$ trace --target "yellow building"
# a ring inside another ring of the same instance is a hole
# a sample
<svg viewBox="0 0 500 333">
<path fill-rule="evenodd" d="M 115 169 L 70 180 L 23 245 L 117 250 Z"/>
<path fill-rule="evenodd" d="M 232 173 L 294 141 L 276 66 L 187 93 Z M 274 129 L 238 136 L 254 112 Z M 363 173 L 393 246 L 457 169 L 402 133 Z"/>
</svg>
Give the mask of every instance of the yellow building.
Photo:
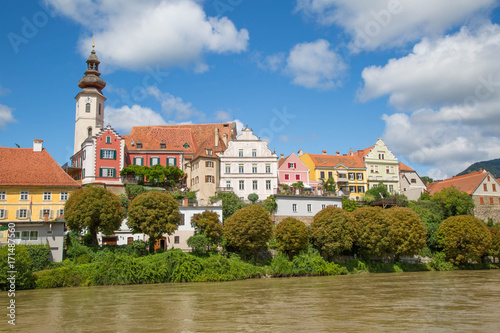
<svg viewBox="0 0 500 333">
<path fill-rule="evenodd" d="M 61 261 L 62 257 L 65 223 L 61 218 L 64 212 L 64 206 L 71 193 L 80 186 L 62 169 L 43 147 L 43 140 L 34 140 L 34 149 L 20 148 L 0 148 L 0 223 L 3 231 L 0 235 L 0 243 L 5 243 L 11 239 L 17 244 L 49 244 L 53 261 Z"/>
<path fill-rule="evenodd" d="M 332 177 L 336 184 L 338 190 L 345 192 L 349 192 L 349 196 L 353 199 L 363 199 L 367 184 L 366 169 L 364 163 L 360 160 L 358 156 L 352 154 L 346 155 L 340 155 L 338 151 L 336 155 L 327 155 L 325 150 L 322 155 L 305 153 L 299 157 L 309 169 L 309 179 L 316 181 L 327 180 Z"/>
</svg>

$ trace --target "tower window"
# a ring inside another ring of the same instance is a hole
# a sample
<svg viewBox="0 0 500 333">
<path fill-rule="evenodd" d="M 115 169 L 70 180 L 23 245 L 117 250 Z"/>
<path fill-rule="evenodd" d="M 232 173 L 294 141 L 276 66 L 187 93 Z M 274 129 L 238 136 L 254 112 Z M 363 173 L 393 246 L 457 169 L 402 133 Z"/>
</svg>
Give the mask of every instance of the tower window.
<svg viewBox="0 0 500 333">
<path fill-rule="evenodd" d="M 91 137 L 92 135 L 92 129 L 90 126 L 88 129 L 88 137 Z"/>
<path fill-rule="evenodd" d="M 98 114 L 101 115 L 101 103 L 99 103 Z"/>
<path fill-rule="evenodd" d="M 90 113 L 90 103 L 86 103 L 86 112 L 89 113 Z"/>
</svg>

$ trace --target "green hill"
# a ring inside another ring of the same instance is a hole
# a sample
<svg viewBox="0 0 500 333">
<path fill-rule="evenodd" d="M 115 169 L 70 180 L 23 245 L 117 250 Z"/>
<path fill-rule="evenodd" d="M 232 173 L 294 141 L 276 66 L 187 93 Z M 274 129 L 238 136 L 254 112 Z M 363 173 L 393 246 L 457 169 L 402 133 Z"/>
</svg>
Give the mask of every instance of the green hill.
<svg viewBox="0 0 500 333">
<path fill-rule="evenodd" d="M 462 172 L 458 174 L 457 175 L 457 176 L 464 175 L 469 173 L 478 171 L 479 169 L 483 169 L 488 171 L 496 178 L 500 178 L 500 159 L 493 159 L 495 160 L 484 161 L 475 163 L 470 166 Z"/>
</svg>

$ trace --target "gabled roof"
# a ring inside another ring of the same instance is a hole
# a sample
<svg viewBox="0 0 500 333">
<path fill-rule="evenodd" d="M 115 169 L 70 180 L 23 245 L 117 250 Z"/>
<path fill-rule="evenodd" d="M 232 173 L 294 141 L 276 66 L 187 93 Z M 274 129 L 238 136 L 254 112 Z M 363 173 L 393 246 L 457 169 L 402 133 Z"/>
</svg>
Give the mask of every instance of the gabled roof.
<svg viewBox="0 0 500 333">
<path fill-rule="evenodd" d="M 432 195 L 437 192 L 438 192 L 444 188 L 454 186 L 463 191 L 469 194 L 473 194 L 473 193 L 483 181 L 489 173 L 485 170 L 479 170 L 479 171 L 464 175 L 460 176 L 455 176 L 451 178 L 438 182 L 429 183 L 427 186 L 427 191 Z"/>
<path fill-rule="evenodd" d="M 414 170 L 403 163 L 401 162 L 399 162 L 398 165 L 399 165 L 399 169 L 400 171 L 404 171 L 415 172 L 415 170 Z"/>
<path fill-rule="evenodd" d="M 278 170 L 283 164 L 291 155 L 287 155 L 289 156 L 282 158 L 279 160 L 278 161 Z"/>
<path fill-rule="evenodd" d="M 69 176 L 56 162 L 44 148 L 39 152 L 35 152 L 30 148 L 6 148 L 0 147 L 0 186 L 34 186 L 57 187 L 80 187 L 80 185 Z"/>
<path fill-rule="evenodd" d="M 344 155 L 340 156 L 334 155 L 310 154 L 309 155 L 316 167 L 335 167 L 339 165 L 343 165 L 349 168 L 365 168 L 364 164 L 358 156 L 354 155 Z"/>
<path fill-rule="evenodd" d="M 353 153 L 353 154 L 357 156 L 363 161 L 365 156 L 366 156 L 372 151 L 375 146 L 371 146 L 371 147 L 366 148 L 362 150 L 359 150 Z"/>
</svg>

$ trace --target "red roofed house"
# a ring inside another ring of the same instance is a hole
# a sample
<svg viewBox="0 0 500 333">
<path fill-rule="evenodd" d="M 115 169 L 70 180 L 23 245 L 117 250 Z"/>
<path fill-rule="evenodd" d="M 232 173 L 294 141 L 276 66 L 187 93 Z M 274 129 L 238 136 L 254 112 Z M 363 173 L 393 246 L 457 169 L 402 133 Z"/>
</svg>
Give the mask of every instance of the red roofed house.
<svg viewBox="0 0 500 333">
<path fill-rule="evenodd" d="M 15 244 L 49 244 L 53 261 L 62 261 L 65 223 L 61 218 L 64 213 L 64 206 L 70 194 L 80 185 L 69 176 L 56 162 L 43 147 L 43 140 L 34 140 L 34 149 L 20 148 L 0 148 L 0 223 L 3 228 L 9 227 L 10 231 L 5 229 L 0 235 L 0 243 L 6 243 L 8 239 L 13 237 Z"/>
<path fill-rule="evenodd" d="M 427 184 L 427 191 L 432 195 L 438 192 L 444 188 L 454 186 L 463 191 L 471 195 L 475 203 L 474 216 L 485 221 L 491 218 L 496 222 L 500 222 L 500 182 L 490 173 L 485 170 L 479 170 L 479 171 L 460 176 L 456 176 L 439 182 L 435 182 Z"/>
<path fill-rule="evenodd" d="M 410 200 L 417 200 L 420 198 L 421 194 L 425 192 L 426 186 L 419 176 L 416 171 L 399 161 L 399 193 L 404 195 Z"/>
</svg>

